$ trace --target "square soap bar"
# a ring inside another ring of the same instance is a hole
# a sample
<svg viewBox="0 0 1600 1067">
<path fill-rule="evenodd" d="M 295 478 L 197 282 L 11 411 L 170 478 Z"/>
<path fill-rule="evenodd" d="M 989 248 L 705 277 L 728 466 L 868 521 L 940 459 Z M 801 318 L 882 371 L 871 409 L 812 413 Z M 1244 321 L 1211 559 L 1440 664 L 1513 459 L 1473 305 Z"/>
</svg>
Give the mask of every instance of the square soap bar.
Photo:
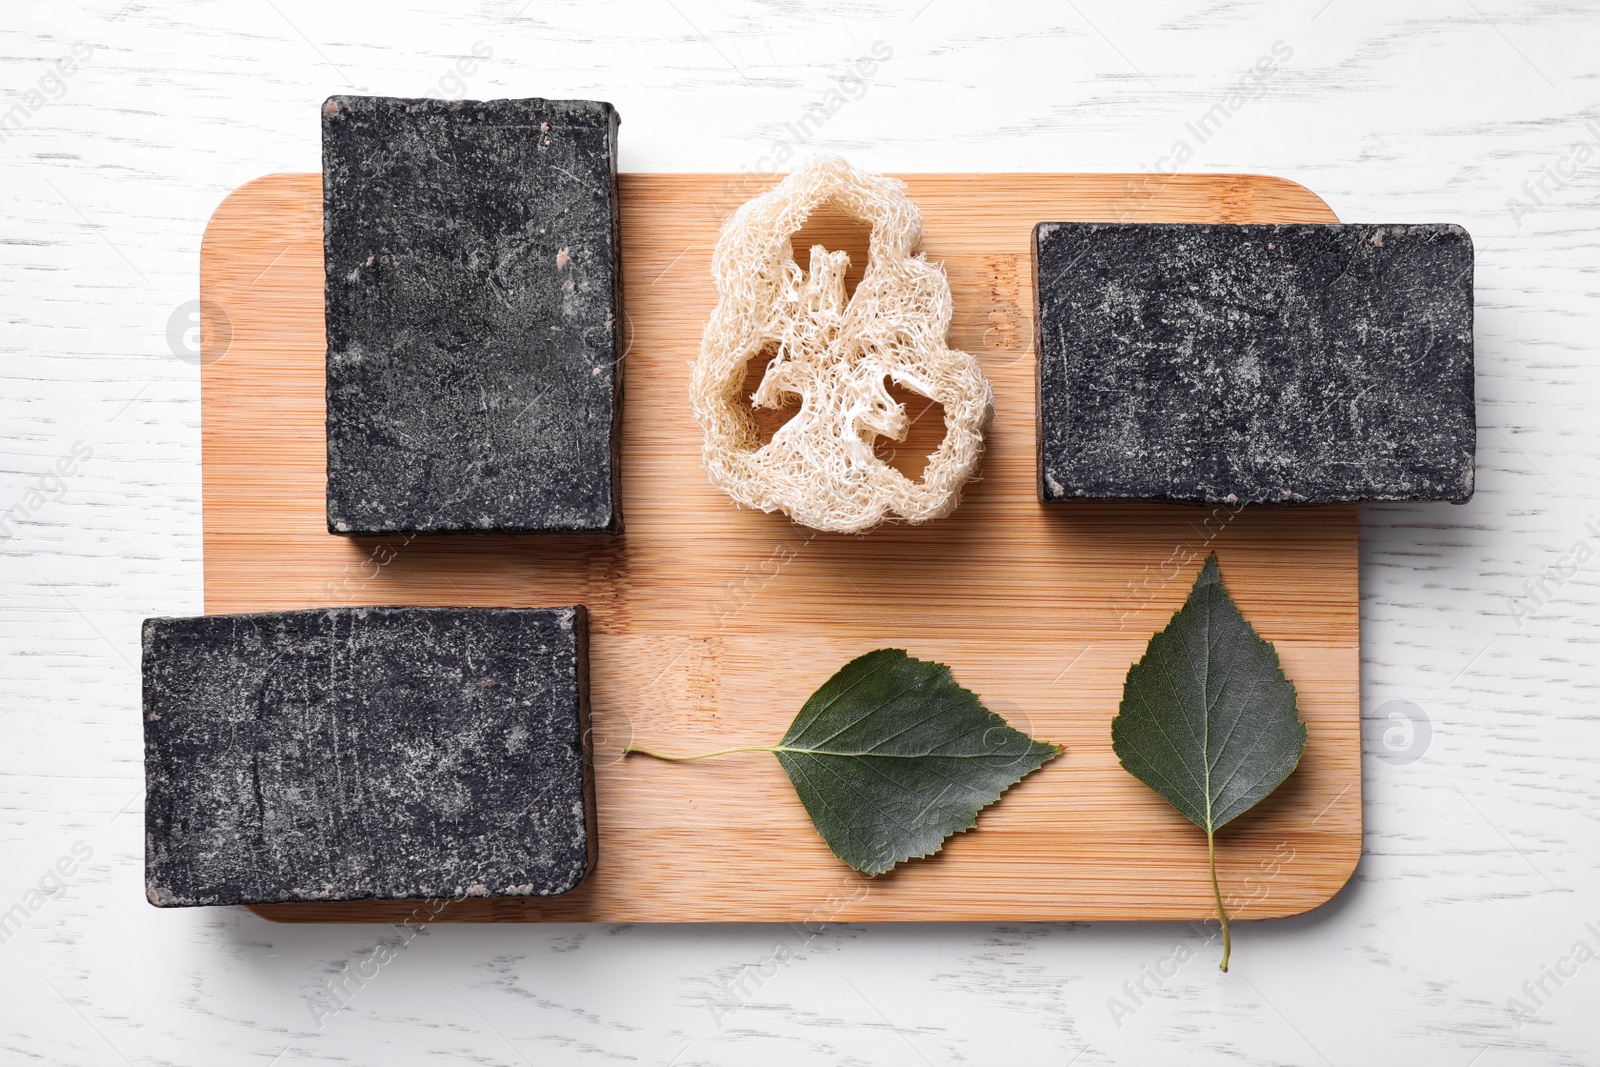
<svg viewBox="0 0 1600 1067">
<path fill-rule="evenodd" d="M 596 862 L 596 837 L 588 719 L 587 620 L 583 607 L 552 609 L 357 608 L 147 620 L 143 627 L 147 898 L 159 907 L 351 900 L 554 895 L 573 889 Z"/>
<path fill-rule="evenodd" d="M 1229 225 L 1042 223 L 1035 229 L 1038 399 L 1038 484 L 1040 500 L 1133 499 L 1204 504 L 1319 504 L 1368 500 L 1465 502 L 1473 493 L 1475 443 L 1472 242 L 1456 225 Z"/>
<path fill-rule="evenodd" d="M 327 355 L 327 519 L 330 532 L 345 534 L 472 531 L 621 531 L 618 483 L 621 306 L 616 178 L 617 113 L 608 103 L 530 99 L 479 102 L 335 96 L 322 111 Z"/>
</svg>

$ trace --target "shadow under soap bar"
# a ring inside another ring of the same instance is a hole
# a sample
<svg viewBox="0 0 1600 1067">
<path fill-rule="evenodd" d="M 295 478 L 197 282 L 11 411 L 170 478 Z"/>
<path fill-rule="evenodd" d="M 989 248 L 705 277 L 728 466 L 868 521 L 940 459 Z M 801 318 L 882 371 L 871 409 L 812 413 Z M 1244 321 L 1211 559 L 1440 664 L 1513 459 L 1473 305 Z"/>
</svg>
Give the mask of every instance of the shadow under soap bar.
<svg viewBox="0 0 1600 1067">
<path fill-rule="evenodd" d="M 158 906 L 560 894 L 577 886 L 596 862 L 596 838 L 588 715 L 587 616 L 583 607 L 548 609 L 357 608 L 146 620 L 143 629 L 147 897 Z"/>
<path fill-rule="evenodd" d="M 1038 485 L 1040 501 L 1134 499 L 1201 504 L 1321 504 L 1369 500 L 1465 502 L 1474 490 L 1473 243 L 1464 229 L 1453 225 L 1225 225 L 1041 223 L 1035 232 L 1038 375 Z"/>
</svg>

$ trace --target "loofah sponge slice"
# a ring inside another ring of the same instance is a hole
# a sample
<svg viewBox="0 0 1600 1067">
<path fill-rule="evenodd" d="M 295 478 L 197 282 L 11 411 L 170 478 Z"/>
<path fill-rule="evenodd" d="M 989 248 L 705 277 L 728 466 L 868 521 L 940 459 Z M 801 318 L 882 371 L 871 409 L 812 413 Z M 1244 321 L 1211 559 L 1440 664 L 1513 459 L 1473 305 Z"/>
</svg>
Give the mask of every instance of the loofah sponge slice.
<svg viewBox="0 0 1600 1067">
<path fill-rule="evenodd" d="M 949 284 L 943 270 L 914 252 L 921 239 L 921 215 L 899 181 L 858 170 L 840 158 L 808 160 L 771 190 L 741 206 L 726 226 L 713 255 L 713 276 L 721 298 L 706 327 L 690 386 L 693 411 L 705 434 L 703 461 L 712 482 L 741 504 L 770 512 L 778 509 L 805 526 L 832 532 L 861 532 L 892 514 L 914 524 L 950 514 L 977 466 L 993 401 L 989 385 L 973 357 L 944 343 L 953 312 Z M 875 435 L 903 441 L 909 426 L 906 410 L 887 392 L 889 381 L 941 403 L 947 433 L 916 483 L 873 454 Z M 844 294 L 848 255 L 814 246 L 806 274 L 795 263 L 790 236 L 824 203 L 872 227 L 865 274 L 848 302 Z M 761 447 L 753 418 L 739 396 L 749 360 L 775 350 L 751 404 L 776 409 L 798 397 L 799 411 Z"/>
</svg>

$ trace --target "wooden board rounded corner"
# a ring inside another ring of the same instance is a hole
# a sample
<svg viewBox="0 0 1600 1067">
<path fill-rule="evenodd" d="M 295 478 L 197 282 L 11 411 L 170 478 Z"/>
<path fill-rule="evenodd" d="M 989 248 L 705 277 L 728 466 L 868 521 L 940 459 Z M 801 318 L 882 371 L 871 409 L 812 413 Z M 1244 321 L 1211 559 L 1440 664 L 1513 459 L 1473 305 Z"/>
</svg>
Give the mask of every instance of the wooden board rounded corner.
<svg viewBox="0 0 1600 1067">
<path fill-rule="evenodd" d="M 922 527 L 890 526 L 856 538 L 811 533 L 774 516 L 737 509 L 704 478 L 686 376 L 713 300 L 708 258 L 726 214 L 767 183 L 738 175 L 623 174 L 619 179 L 629 356 L 623 408 L 626 534 L 603 542 L 504 537 L 337 538 L 325 531 L 320 176 L 273 174 L 245 184 L 219 204 L 202 241 L 201 314 L 227 326 L 227 345 L 202 351 L 205 610 L 214 613 L 362 604 L 529 606 L 584 603 L 591 607 L 600 858 L 591 878 L 563 898 L 454 901 L 429 921 L 1018 921 L 1207 919 L 1212 909 L 1202 836 L 1117 765 L 1108 740 L 1123 673 L 1180 602 L 1205 551 L 1218 550 L 1230 589 L 1299 685 L 1312 740 L 1293 785 L 1230 828 L 1221 844 L 1223 891 L 1252 895 L 1240 918 L 1284 917 L 1321 906 L 1346 883 L 1361 852 L 1357 508 L 1250 510 L 1237 517 L 1167 505 L 1039 505 L 1034 495 L 1031 234 L 1036 221 L 1336 222 L 1322 200 L 1292 181 L 1251 175 L 902 175 L 924 214 L 924 250 L 946 266 L 957 307 L 950 342 L 975 354 L 995 388 L 997 413 L 981 475 L 954 516 Z M 781 736 L 802 699 L 851 655 L 887 644 L 950 663 L 958 680 L 1039 737 L 1066 745 L 1066 755 L 1023 781 L 936 856 L 866 880 L 827 854 L 777 763 L 759 754 L 684 766 L 618 758 L 628 736 L 669 747 L 766 742 Z M 403 922 L 418 902 L 365 902 L 254 907 L 275 922 Z M 853 238 L 822 218 L 801 234 L 828 243 Z"/>
</svg>

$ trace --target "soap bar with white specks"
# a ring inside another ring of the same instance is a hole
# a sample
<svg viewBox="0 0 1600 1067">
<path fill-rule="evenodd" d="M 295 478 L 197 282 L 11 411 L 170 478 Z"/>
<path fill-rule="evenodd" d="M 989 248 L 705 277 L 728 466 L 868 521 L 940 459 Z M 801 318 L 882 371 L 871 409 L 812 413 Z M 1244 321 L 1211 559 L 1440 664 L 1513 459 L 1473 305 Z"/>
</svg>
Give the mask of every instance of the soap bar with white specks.
<svg viewBox="0 0 1600 1067">
<path fill-rule="evenodd" d="M 534 99 L 466 101 L 335 96 L 322 111 L 327 365 L 327 521 L 330 532 L 353 535 L 401 532 L 621 532 L 618 484 L 621 307 L 616 176 L 617 114 L 609 103 Z"/>
<path fill-rule="evenodd" d="M 1369 500 L 1465 502 L 1473 493 L 1475 446 L 1472 241 L 1455 225 L 1258 225 L 1041 223 L 1035 231 L 1038 401 L 1038 487 L 1041 501 L 1132 499 L 1201 504 L 1320 504 Z"/>
<path fill-rule="evenodd" d="M 574 888 L 596 861 L 596 838 L 588 721 L 587 620 L 583 607 L 548 609 L 352 608 L 146 620 L 143 627 L 147 898 L 158 907 L 320 901 L 554 895 Z"/>
</svg>

